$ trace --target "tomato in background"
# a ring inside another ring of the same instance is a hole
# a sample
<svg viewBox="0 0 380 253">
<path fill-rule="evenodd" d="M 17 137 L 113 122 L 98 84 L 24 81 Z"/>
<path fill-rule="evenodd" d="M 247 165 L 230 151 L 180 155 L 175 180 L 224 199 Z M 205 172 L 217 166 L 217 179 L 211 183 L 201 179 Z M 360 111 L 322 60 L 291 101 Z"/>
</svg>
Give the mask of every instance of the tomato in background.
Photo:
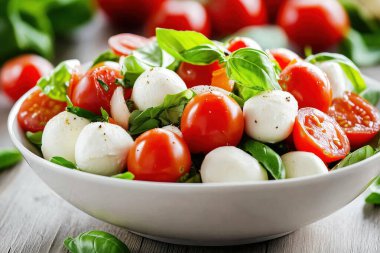
<svg viewBox="0 0 380 253">
<path fill-rule="evenodd" d="M 0 71 L 0 86 L 3 90 L 6 95 L 14 101 L 18 99 L 29 90 L 35 86 L 40 78 L 41 77 L 48 74 L 53 68 L 50 62 L 43 58 L 37 55 L 25 55 L 19 56 L 5 62 Z"/>
<path fill-rule="evenodd" d="M 314 51 L 324 51 L 338 44 L 342 40 L 349 30 L 349 18 L 341 4 L 336 0 L 288 0 L 282 7 L 278 17 L 278 24 L 284 29 L 291 41 L 302 49 L 308 46 L 312 47 Z"/>
<path fill-rule="evenodd" d="M 277 19 L 277 17 L 281 7 L 287 0 L 265 0 L 266 10 L 267 8 L 268 17 L 271 23 L 275 23 Z"/>
<path fill-rule="evenodd" d="M 364 145 L 370 141 L 380 130 L 380 124 L 379 111 L 367 101 L 359 96 L 355 94 L 350 92 L 346 92 L 343 97 L 335 98 L 333 101 L 328 114 L 335 119 L 345 132 L 350 142 L 352 148 L 358 148 Z"/>
<path fill-rule="evenodd" d="M 176 182 L 183 176 L 190 171 L 191 163 L 191 157 L 190 152 L 183 138 L 176 134 L 170 131 L 158 128 L 147 131 L 137 138 L 129 151 L 127 161 L 128 171 L 134 174 L 136 180 L 167 182 Z"/>
<path fill-rule="evenodd" d="M 112 51 L 116 54 L 122 56 L 126 56 L 130 55 L 132 51 L 144 46 L 152 42 L 153 41 L 149 39 L 142 36 L 137 35 L 128 33 L 121 33 L 123 34 L 118 34 L 113 36 L 109 38 L 108 43 L 109 46 Z"/>
<path fill-rule="evenodd" d="M 286 68 L 291 62 L 295 60 L 296 61 L 302 60 L 301 57 L 292 51 L 288 49 L 284 48 L 277 48 L 275 49 L 270 49 L 269 51 L 270 53 L 277 62 L 282 70 Z"/>
<path fill-rule="evenodd" d="M 177 71 L 177 73 L 183 80 L 188 88 L 199 85 L 211 85 L 212 77 L 212 73 L 216 70 L 220 69 L 219 64 L 217 61 L 213 63 L 208 65 L 194 65 L 189 63 L 183 62 L 180 65 Z"/>
<path fill-rule="evenodd" d="M 335 120 L 324 113 L 314 108 L 303 108 L 299 110 L 294 126 L 293 133 L 293 139 L 297 150 L 302 151 L 311 152 L 318 156 L 326 163 L 337 161 L 344 158 L 350 151 L 350 143 L 345 133 Z"/>
<path fill-rule="evenodd" d="M 332 101 L 332 89 L 330 85 L 329 81 L 325 73 L 315 65 L 302 61 L 289 65 L 281 73 L 279 82 L 283 90 L 290 92 L 296 99 L 300 108 L 307 107 L 312 107 L 320 110 L 326 114 Z"/>
<path fill-rule="evenodd" d="M 267 23 L 267 17 L 265 5 L 263 0 L 210 0 L 206 6 L 208 12 L 211 20 L 213 31 L 217 36 L 225 36 L 233 33 L 242 28 L 246 26 L 257 25 L 263 25 Z"/>
<path fill-rule="evenodd" d="M 178 0 L 169 0 L 164 2 L 161 6 L 149 20 L 146 26 L 146 32 L 147 36 L 155 36 L 155 30 L 157 27 L 164 28 L 179 30 L 192 30 L 203 34 L 208 37 L 211 35 L 210 22 L 206 11 L 204 7 L 198 2 L 190 0 L 176 1 Z"/>
<path fill-rule="evenodd" d="M 207 153 L 216 148 L 223 146 L 236 146 L 241 140 L 244 128 L 244 122 L 243 113 L 239 105 L 230 97 L 218 92 L 207 92 L 195 96 L 186 106 L 182 115 L 180 127 L 182 134 L 192 153 Z"/>
<path fill-rule="evenodd" d="M 43 130 L 47 122 L 56 115 L 61 112 L 64 111 L 67 105 L 66 102 L 57 101 L 50 98 L 41 92 L 41 90 L 36 90 L 29 95 L 22 104 L 18 113 L 17 118 L 21 128 L 25 131 L 38 132 Z"/>
<path fill-rule="evenodd" d="M 233 52 L 238 50 L 242 48 L 251 48 L 259 50 L 262 50 L 261 46 L 255 41 L 253 39 L 246 37 L 236 37 L 234 38 L 228 42 L 227 49 L 229 52 Z"/>
</svg>

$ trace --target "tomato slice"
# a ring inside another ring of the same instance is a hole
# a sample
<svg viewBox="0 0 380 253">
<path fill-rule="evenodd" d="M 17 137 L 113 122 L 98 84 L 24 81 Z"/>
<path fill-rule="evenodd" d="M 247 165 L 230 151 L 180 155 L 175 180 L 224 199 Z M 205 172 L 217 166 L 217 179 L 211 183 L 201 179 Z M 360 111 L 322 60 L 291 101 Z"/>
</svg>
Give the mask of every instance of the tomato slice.
<svg viewBox="0 0 380 253">
<path fill-rule="evenodd" d="M 350 92 L 346 92 L 343 97 L 337 98 L 334 99 L 332 105 L 329 110 L 328 114 L 335 119 L 345 132 L 349 140 L 352 147 L 357 148 L 362 146 L 370 141 L 380 130 L 380 124 L 379 111 L 367 101 L 359 96 L 355 94 Z"/>
<path fill-rule="evenodd" d="M 126 56 L 130 55 L 132 51 L 144 46 L 150 43 L 152 41 L 149 39 L 138 35 L 127 33 L 123 33 L 121 34 L 115 35 L 109 38 L 108 42 L 109 46 L 114 53 L 121 56 Z"/>
<path fill-rule="evenodd" d="M 350 144 L 348 139 L 343 130 L 335 120 L 317 109 L 308 107 L 300 109 L 297 115 L 293 131 L 293 139 L 297 150 L 311 152 L 318 156 L 326 163 L 334 162 L 343 158 L 350 152 Z"/>
<path fill-rule="evenodd" d="M 43 130 L 47 122 L 56 115 L 61 112 L 65 110 L 66 106 L 66 102 L 57 101 L 50 98 L 44 94 L 40 90 L 36 90 L 28 96 L 22 104 L 18 113 L 18 121 L 21 127 L 25 131 L 37 132 Z"/>
</svg>

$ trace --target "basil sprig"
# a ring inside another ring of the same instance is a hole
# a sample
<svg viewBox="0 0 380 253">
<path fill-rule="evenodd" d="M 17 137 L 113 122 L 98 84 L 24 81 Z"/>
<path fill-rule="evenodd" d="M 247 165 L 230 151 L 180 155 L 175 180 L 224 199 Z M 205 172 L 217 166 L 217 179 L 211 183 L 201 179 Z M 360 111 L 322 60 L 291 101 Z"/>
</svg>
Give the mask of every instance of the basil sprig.
<svg viewBox="0 0 380 253">
<path fill-rule="evenodd" d="M 372 156 L 376 153 L 376 150 L 372 147 L 370 145 L 366 145 L 366 146 L 360 148 L 356 150 L 348 155 L 340 162 L 333 168 L 333 170 L 338 169 L 357 163 L 366 159 Z"/>
<path fill-rule="evenodd" d="M 22 160 L 22 156 L 20 152 L 18 150 L 14 149 L 3 149 L 1 150 L 0 151 L 0 171 L 7 169 L 17 164 L 18 163 Z"/>
<path fill-rule="evenodd" d="M 92 66 L 93 67 L 98 64 L 102 62 L 109 61 L 118 62 L 120 60 L 120 56 L 116 55 L 116 54 L 109 50 L 106 51 L 102 53 L 93 61 Z"/>
<path fill-rule="evenodd" d="M 64 240 L 64 246 L 72 253 L 94 253 L 92 252 L 101 253 L 130 253 L 130 251 L 126 245 L 114 236 L 106 232 L 102 231 L 88 231 L 81 234 L 74 238 L 69 237 Z"/>
<path fill-rule="evenodd" d="M 73 162 L 69 161 L 66 159 L 62 157 L 55 156 L 50 159 L 50 163 L 51 162 L 61 166 L 71 169 L 77 169 L 77 167 Z"/>
</svg>

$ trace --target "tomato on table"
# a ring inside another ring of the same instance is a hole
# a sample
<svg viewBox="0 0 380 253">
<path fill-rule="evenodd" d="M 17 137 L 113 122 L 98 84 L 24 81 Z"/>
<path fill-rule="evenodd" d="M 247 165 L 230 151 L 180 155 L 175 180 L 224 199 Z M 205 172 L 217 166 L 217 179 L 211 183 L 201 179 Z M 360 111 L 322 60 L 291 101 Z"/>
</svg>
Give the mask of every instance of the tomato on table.
<svg viewBox="0 0 380 253">
<path fill-rule="evenodd" d="M 207 92 L 195 96 L 186 106 L 183 113 L 180 126 L 182 134 L 192 153 L 206 153 L 218 147 L 225 146 L 236 146 L 241 140 L 244 128 L 244 122 L 243 113 L 239 105 L 231 98 L 219 92 Z"/>
<path fill-rule="evenodd" d="M 25 131 L 35 132 L 42 131 L 49 120 L 59 113 L 65 110 L 67 103 L 51 99 L 39 90 L 36 90 L 29 95 L 22 104 L 18 113 L 17 118 L 21 128 Z"/>
<path fill-rule="evenodd" d="M 364 145 L 370 141 L 380 130 L 380 122 L 379 111 L 367 101 L 359 96 L 355 94 L 350 92 L 346 92 L 343 97 L 335 98 L 332 103 L 332 105 L 329 110 L 328 114 L 335 119 L 345 132 L 350 142 L 352 148 L 358 148 Z"/>
<path fill-rule="evenodd" d="M 312 107 L 320 110 L 324 112 L 327 112 L 332 101 L 332 89 L 328 79 L 324 72 L 314 65 L 306 62 L 301 61 L 294 64 L 290 65 L 284 69 L 280 75 L 279 83 L 284 90 L 290 92 L 296 99 L 300 108 L 307 107 Z"/>
<path fill-rule="evenodd" d="M 189 63 L 183 62 L 180 65 L 177 71 L 177 73 L 183 80 L 188 88 L 199 85 L 209 85 L 211 84 L 212 74 L 214 71 L 220 69 L 219 63 L 217 61 L 213 63 L 208 65 L 194 65 Z"/>
<path fill-rule="evenodd" d="M 314 108 L 303 108 L 299 110 L 294 126 L 293 133 L 293 139 L 297 150 L 302 151 L 311 152 L 318 156 L 326 163 L 337 161 L 349 154 L 350 150 L 350 144 L 348 139 L 343 130 L 335 120 L 324 113 Z"/>
<path fill-rule="evenodd" d="M 35 86 L 39 79 L 43 76 L 48 74 L 53 68 L 50 62 L 43 58 L 37 55 L 28 54 L 16 57 L 4 63 L 0 71 L 0 85 L 6 95 L 14 101 L 18 99 L 29 90 Z"/>
<path fill-rule="evenodd" d="M 286 68 L 290 63 L 303 60 L 301 58 L 301 57 L 292 51 L 288 49 L 284 48 L 278 48 L 274 49 L 270 49 L 269 51 L 270 53 L 277 62 L 282 70 Z"/>
<path fill-rule="evenodd" d="M 158 128 L 147 131 L 137 138 L 129 151 L 127 161 L 128 171 L 134 174 L 136 180 L 167 182 L 176 182 L 183 176 L 190 171 L 191 163 L 191 157 L 190 152 L 184 140 L 178 135 L 170 131 Z"/>
<path fill-rule="evenodd" d="M 122 56 L 127 56 L 131 54 L 131 52 L 152 42 L 153 41 L 145 37 L 133 34 L 127 33 L 123 33 L 121 34 L 115 35 L 109 38 L 108 43 L 109 46 L 112 51 L 116 54 Z"/>
<path fill-rule="evenodd" d="M 251 48 L 255 49 L 262 50 L 261 46 L 255 41 L 253 39 L 246 37 L 236 37 L 234 38 L 228 42 L 227 49 L 229 52 L 233 52 L 238 50 L 242 48 Z"/>
</svg>

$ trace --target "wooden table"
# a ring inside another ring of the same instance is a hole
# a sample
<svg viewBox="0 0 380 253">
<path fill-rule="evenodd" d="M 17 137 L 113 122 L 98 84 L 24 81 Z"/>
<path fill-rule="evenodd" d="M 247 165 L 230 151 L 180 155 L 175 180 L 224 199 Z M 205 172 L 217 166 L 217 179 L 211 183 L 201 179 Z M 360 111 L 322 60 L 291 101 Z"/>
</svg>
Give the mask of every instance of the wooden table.
<svg viewBox="0 0 380 253">
<path fill-rule="evenodd" d="M 299 252 L 316 253 L 343 252 L 380 252 L 380 208 L 364 204 L 365 193 L 344 208 L 327 218 L 299 230 L 287 236 L 274 240 L 257 244 L 233 247 L 195 247 L 172 245 L 154 241 L 133 234 L 124 229 L 103 222 L 91 217 L 70 205 L 53 192 L 35 175 L 27 164 L 24 162 L 14 168 L 0 173 L 0 253 L 21 252 L 67 252 L 63 247 L 63 242 L 66 237 L 76 235 L 82 232 L 95 229 L 107 231 L 115 235 L 127 244 L 132 252 L 189 252 L 283 252 L 295 253 Z M 95 21 L 82 29 L 70 40 L 58 42 L 59 59 L 78 58 L 83 62 L 90 60 L 92 56 L 105 49 L 108 36 L 117 32 L 106 25 L 102 17 L 98 16 Z M 11 143 L 7 133 L 6 125 L 7 115 L 11 107 L 0 95 L 0 147 L 10 147 Z M 366 74 L 380 80 L 380 67 L 363 70 Z"/>
</svg>

